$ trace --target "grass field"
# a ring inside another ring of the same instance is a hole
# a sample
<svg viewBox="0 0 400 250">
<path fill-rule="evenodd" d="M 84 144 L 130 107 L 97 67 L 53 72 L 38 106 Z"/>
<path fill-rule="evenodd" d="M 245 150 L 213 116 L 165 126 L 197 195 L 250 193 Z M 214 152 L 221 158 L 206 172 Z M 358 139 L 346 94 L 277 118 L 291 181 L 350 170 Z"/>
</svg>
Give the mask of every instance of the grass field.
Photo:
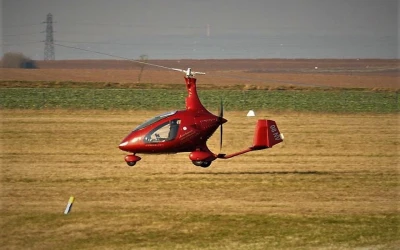
<svg viewBox="0 0 400 250">
<path fill-rule="evenodd" d="M 226 110 L 240 110 L 261 109 L 306 112 L 310 111 L 340 113 L 358 113 L 363 112 L 386 113 L 399 112 L 400 108 L 399 92 L 393 91 L 382 91 L 343 89 L 328 90 L 324 89 L 312 89 L 292 90 L 288 89 L 276 90 L 250 90 L 246 91 L 230 89 L 220 90 L 207 89 L 199 91 L 200 97 L 205 106 L 212 110 L 218 107 L 222 99 Z M 34 109 L 51 108 L 108 109 L 181 109 L 185 107 L 184 99 L 188 93 L 182 87 L 174 89 L 107 89 L 85 88 L 47 88 L 1 88 L 0 95 L 0 108 L 15 108 Z"/>
<path fill-rule="evenodd" d="M 134 127 L 159 111 L 146 111 L 53 109 L 35 110 L 1 109 L 1 249 L 268 249 L 272 248 L 285 249 L 397 249 L 400 245 L 399 225 L 400 221 L 399 206 L 399 113 L 321 113 L 256 110 L 256 118 L 246 118 L 246 111 L 227 111 L 225 116 L 229 121 L 224 127 L 224 152 L 229 153 L 251 145 L 255 121 L 258 117 L 276 120 L 286 140 L 272 149 L 254 152 L 228 160 L 217 160 L 207 170 L 192 166 L 187 154 L 165 155 L 141 155 L 143 159 L 133 168 L 127 167 L 123 159 L 124 155 L 117 147 L 120 140 Z M 69 216 L 62 214 L 71 194 L 77 198 Z M 218 136 L 210 138 L 210 149 L 218 153 Z"/>
<path fill-rule="evenodd" d="M 146 67 L 138 84 L 139 68 L 130 62 L 114 60 L 100 61 L 39 61 L 40 70 L 0 69 L 1 169 L 0 209 L 1 215 L 0 249 L 379 249 L 400 249 L 400 171 L 400 143 L 399 60 L 266 60 L 186 60 L 151 61 L 156 64 L 179 68 L 191 67 L 208 74 L 199 78 L 199 94 L 206 107 L 215 113 L 222 97 L 228 122 L 224 127 L 223 153 L 232 153 L 251 146 L 256 118 L 275 119 L 286 140 L 271 149 L 253 152 L 228 160 L 217 160 L 207 169 L 196 167 L 189 160 L 188 153 L 169 155 L 140 155 L 142 159 L 134 168 L 126 167 L 123 152 L 116 148 L 124 136 L 145 120 L 164 111 L 184 108 L 185 91 L 181 74 Z M 209 139 L 209 148 L 219 153 L 219 135 Z M 70 215 L 63 214 L 70 195 L 76 198 Z M 245 117 L 248 109 L 255 109 L 256 117 Z"/>
</svg>

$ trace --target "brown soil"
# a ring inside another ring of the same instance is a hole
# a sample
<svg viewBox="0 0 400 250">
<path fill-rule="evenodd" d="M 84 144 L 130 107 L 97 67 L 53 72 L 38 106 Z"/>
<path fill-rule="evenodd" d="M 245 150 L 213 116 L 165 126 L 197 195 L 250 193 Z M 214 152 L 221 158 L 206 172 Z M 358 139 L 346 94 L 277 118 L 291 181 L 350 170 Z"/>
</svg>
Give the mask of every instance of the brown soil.
<svg viewBox="0 0 400 250">
<path fill-rule="evenodd" d="M 205 60 L 186 60 L 150 60 L 146 62 L 167 67 L 185 69 L 189 67 L 196 71 L 205 71 L 207 75 L 198 77 L 200 84 L 269 86 L 273 85 L 324 86 L 359 88 L 400 88 L 400 60 L 354 59 L 350 60 L 306 59 L 253 59 Z M 21 69 L 0 69 L 0 80 L 7 81 L 21 80 L 26 81 L 60 81 L 137 83 L 142 64 L 129 61 L 117 60 L 62 60 L 58 61 L 37 61 L 38 69 L 31 70 Z M 145 83 L 181 83 L 183 75 L 178 73 L 145 64 L 140 82 Z"/>
<path fill-rule="evenodd" d="M 334 59 L 219 59 L 197 60 L 183 59 L 181 60 L 149 60 L 145 62 L 147 63 L 176 68 L 185 68 L 190 67 L 199 71 L 217 71 L 232 70 L 251 71 L 258 70 L 262 71 L 275 72 L 299 70 L 305 70 L 309 69 L 314 70 L 317 66 L 320 70 L 325 69 L 338 69 L 338 68 L 350 70 L 366 70 L 370 68 L 380 68 L 384 69 L 397 68 L 399 71 L 400 64 L 399 60 L 363 59 L 365 60 L 349 59 L 340 60 Z M 39 68 L 48 69 L 48 68 L 59 69 L 139 69 L 141 64 L 125 60 L 60 60 L 56 61 L 38 61 L 37 63 Z"/>
</svg>

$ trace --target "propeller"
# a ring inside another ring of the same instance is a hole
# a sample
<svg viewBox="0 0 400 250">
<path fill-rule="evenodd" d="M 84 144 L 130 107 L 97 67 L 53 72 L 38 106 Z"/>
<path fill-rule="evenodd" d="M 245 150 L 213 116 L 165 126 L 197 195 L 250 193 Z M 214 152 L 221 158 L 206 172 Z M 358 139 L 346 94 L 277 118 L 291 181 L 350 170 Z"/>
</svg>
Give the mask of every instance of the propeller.
<svg viewBox="0 0 400 250">
<path fill-rule="evenodd" d="M 221 98 L 220 103 L 219 118 L 220 124 L 221 122 L 220 127 L 220 152 L 222 148 L 223 130 L 223 119 L 224 121 L 223 114 L 223 103 Z"/>
</svg>

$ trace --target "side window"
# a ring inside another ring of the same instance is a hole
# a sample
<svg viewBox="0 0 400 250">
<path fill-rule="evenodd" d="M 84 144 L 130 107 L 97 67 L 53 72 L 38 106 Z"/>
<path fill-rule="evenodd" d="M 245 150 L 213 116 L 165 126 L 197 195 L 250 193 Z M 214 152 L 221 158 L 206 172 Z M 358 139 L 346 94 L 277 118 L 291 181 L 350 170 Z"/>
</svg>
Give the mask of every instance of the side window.
<svg viewBox="0 0 400 250">
<path fill-rule="evenodd" d="M 175 139 L 178 133 L 179 129 L 180 121 L 179 119 L 175 119 L 167 122 L 159 126 L 153 130 L 148 133 L 145 137 L 144 141 L 147 143 L 155 143 L 169 141 Z"/>
<path fill-rule="evenodd" d="M 178 119 L 174 120 L 171 120 L 170 123 L 170 128 L 168 136 L 168 140 L 173 140 L 177 136 L 180 124 L 180 120 Z"/>
</svg>

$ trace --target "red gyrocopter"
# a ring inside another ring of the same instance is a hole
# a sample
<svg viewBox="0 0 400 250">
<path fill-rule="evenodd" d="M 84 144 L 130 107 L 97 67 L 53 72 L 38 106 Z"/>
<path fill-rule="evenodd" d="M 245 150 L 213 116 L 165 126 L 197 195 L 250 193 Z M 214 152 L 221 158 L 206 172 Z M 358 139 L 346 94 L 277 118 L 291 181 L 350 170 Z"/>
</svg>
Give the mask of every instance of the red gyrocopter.
<svg viewBox="0 0 400 250">
<path fill-rule="evenodd" d="M 203 106 L 199 99 L 196 88 L 196 81 L 195 74 L 206 74 L 201 72 L 192 72 L 189 67 L 188 70 L 172 69 L 186 73 L 185 80 L 188 93 L 185 110 L 173 111 L 162 114 L 151 119 L 138 126 L 127 136 L 122 141 L 119 146 L 121 150 L 132 153 L 124 157 L 126 162 L 129 166 L 133 166 L 142 158 L 136 155 L 137 153 L 147 154 L 158 154 L 169 153 L 190 152 L 189 157 L 193 164 L 204 168 L 209 167 L 212 162 L 217 159 L 227 159 L 252 151 L 270 148 L 275 145 L 283 141 L 283 136 L 279 131 L 275 121 L 262 119 L 257 121 L 254 137 L 253 145 L 247 149 L 231 154 L 215 154 L 210 151 L 206 144 L 207 140 L 213 135 L 216 130 L 220 127 L 220 147 L 222 147 L 222 137 L 223 129 L 222 125 L 228 121 L 223 118 L 223 107 L 221 101 L 221 108 L 218 116 L 211 113 Z"/>
</svg>

